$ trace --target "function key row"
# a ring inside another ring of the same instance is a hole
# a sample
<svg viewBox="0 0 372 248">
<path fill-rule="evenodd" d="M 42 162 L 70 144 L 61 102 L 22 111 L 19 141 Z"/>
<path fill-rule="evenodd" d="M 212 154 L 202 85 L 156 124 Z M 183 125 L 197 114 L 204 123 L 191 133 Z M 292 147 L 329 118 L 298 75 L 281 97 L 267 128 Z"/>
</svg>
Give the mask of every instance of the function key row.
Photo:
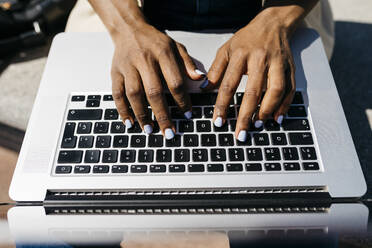
<svg viewBox="0 0 372 248">
<path fill-rule="evenodd" d="M 163 173 L 167 172 L 167 166 L 169 173 L 179 173 L 186 172 L 186 168 L 189 173 L 202 172 L 250 172 L 271 171 L 301 171 L 301 164 L 296 162 L 294 163 L 264 163 L 263 165 L 260 163 L 229 163 L 224 166 L 224 164 L 213 163 L 211 164 L 188 164 L 187 166 L 184 164 L 169 164 L 171 165 L 159 164 L 143 165 L 139 164 L 130 166 L 126 165 L 111 165 L 111 173 L 116 174 L 131 172 L 129 173 Z M 57 166 L 55 172 L 57 174 L 69 174 L 73 172 L 75 174 L 88 174 L 92 172 L 95 174 L 110 173 L 110 165 L 94 165 L 92 169 L 90 165 L 80 165 L 73 167 L 69 165 L 64 165 L 62 166 Z M 319 164 L 316 162 L 304 162 L 302 165 L 302 170 L 309 171 L 319 171 Z"/>
</svg>

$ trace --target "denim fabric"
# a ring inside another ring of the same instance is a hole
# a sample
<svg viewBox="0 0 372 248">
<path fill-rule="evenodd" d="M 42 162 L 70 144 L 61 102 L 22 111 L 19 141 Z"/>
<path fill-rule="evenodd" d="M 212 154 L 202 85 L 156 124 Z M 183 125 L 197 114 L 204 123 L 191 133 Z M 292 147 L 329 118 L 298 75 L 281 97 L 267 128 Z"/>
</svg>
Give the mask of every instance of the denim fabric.
<svg viewBox="0 0 372 248">
<path fill-rule="evenodd" d="M 214 29 L 222 29 L 239 28 L 246 25 L 260 11 L 262 2 L 261 0 L 144 0 L 144 12 L 147 19 L 150 23 L 160 29 L 177 30 L 191 30 Z"/>
</svg>

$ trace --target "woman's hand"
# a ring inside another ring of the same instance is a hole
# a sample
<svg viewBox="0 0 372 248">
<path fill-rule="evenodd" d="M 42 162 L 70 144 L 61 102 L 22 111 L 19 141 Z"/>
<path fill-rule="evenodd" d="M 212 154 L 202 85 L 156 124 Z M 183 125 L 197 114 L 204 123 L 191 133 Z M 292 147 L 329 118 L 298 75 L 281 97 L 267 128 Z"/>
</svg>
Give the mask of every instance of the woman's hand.
<svg viewBox="0 0 372 248">
<path fill-rule="evenodd" d="M 219 86 L 219 91 L 215 106 L 213 119 L 216 126 L 222 126 L 226 120 L 227 112 L 230 103 L 241 80 L 242 74 L 248 74 L 248 80 L 237 120 L 235 135 L 238 140 L 244 142 L 247 137 L 247 131 L 254 122 L 255 128 L 260 128 L 266 120 L 273 118 L 280 124 L 292 101 L 296 89 L 295 76 L 295 68 L 289 43 L 289 38 L 294 28 L 293 22 L 287 19 L 288 14 L 282 18 L 280 10 L 268 8 L 264 10 L 259 14 L 246 26 L 240 30 L 218 50 L 216 57 L 208 73 L 208 78 L 209 82 L 200 86 L 206 90 L 210 90 Z M 258 105 L 262 99 L 259 110 L 257 110 Z M 267 88 L 263 98 L 262 97 L 265 88 Z M 297 16 L 294 20 L 298 21 Z"/>
<path fill-rule="evenodd" d="M 203 77 L 201 72 L 197 70 L 192 60 L 189 56 L 184 46 L 176 42 L 165 34 L 159 31 L 150 25 L 145 24 L 135 30 L 123 34 L 119 33 L 112 35 L 115 45 L 115 50 L 112 65 L 112 91 L 114 100 L 119 113 L 128 128 L 135 121 L 128 106 L 130 105 L 137 119 L 144 131 L 148 134 L 152 132 L 152 121 L 148 111 L 148 107 L 145 98 L 151 106 L 160 128 L 167 139 L 173 138 L 175 129 L 168 112 L 168 108 L 166 100 L 163 93 L 163 88 L 162 79 L 164 78 L 167 85 L 175 101 L 179 108 L 184 114 L 186 118 L 191 119 L 191 104 L 189 96 L 185 90 L 184 85 L 184 76 L 185 72 L 192 80 L 198 80 Z"/>
</svg>

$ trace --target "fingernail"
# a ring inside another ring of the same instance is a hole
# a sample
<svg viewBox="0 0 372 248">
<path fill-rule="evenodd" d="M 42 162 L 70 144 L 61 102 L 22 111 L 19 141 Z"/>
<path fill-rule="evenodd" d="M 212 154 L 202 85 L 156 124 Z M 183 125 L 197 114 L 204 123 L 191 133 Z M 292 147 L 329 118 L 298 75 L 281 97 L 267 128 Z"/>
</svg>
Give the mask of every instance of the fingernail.
<svg viewBox="0 0 372 248">
<path fill-rule="evenodd" d="M 165 138 L 169 140 L 169 139 L 173 139 L 174 137 L 174 133 L 172 129 L 170 128 L 166 128 L 164 132 L 165 136 Z"/>
<path fill-rule="evenodd" d="M 125 123 L 125 125 L 128 129 L 132 128 L 132 124 L 130 120 L 128 119 L 126 119 L 124 123 Z"/>
<path fill-rule="evenodd" d="M 153 128 L 150 124 L 146 124 L 145 126 L 144 124 L 144 132 L 147 134 L 151 134 L 153 130 Z"/>
<path fill-rule="evenodd" d="M 209 83 L 209 81 L 210 80 L 206 79 L 205 80 L 200 86 L 201 89 L 203 89 L 207 87 Z"/>
<path fill-rule="evenodd" d="M 256 120 L 254 125 L 255 125 L 256 128 L 261 128 L 263 124 L 263 121 L 261 120 Z"/>
<path fill-rule="evenodd" d="M 238 138 L 237 139 L 241 142 L 245 142 L 247 137 L 247 133 L 246 130 L 241 130 L 238 135 Z"/>
<path fill-rule="evenodd" d="M 217 117 L 214 122 L 214 125 L 217 127 L 222 127 L 223 123 L 223 121 L 221 117 Z"/>
<path fill-rule="evenodd" d="M 192 111 L 188 111 L 184 113 L 185 118 L 189 120 L 190 118 L 191 120 L 192 115 Z"/>
<path fill-rule="evenodd" d="M 205 73 L 198 69 L 195 69 L 195 71 L 197 74 L 205 76 Z"/>
<path fill-rule="evenodd" d="M 279 115 L 276 121 L 277 121 L 278 124 L 281 125 L 284 117 L 282 116 L 284 115 Z"/>
</svg>

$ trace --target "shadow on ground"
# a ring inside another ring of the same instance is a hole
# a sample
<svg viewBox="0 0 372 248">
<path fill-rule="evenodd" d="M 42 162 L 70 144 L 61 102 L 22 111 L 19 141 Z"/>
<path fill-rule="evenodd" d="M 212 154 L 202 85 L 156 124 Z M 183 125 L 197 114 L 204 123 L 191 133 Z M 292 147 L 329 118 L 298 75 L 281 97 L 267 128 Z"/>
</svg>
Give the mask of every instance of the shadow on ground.
<svg viewBox="0 0 372 248">
<path fill-rule="evenodd" d="M 331 67 L 349 126 L 356 148 L 369 188 L 368 196 L 372 196 L 372 131 L 367 118 L 366 109 L 372 109 L 372 24 L 367 24 L 348 22 L 335 22 L 336 39 L 333 56 L 330 62 Z"/>
</svg>

